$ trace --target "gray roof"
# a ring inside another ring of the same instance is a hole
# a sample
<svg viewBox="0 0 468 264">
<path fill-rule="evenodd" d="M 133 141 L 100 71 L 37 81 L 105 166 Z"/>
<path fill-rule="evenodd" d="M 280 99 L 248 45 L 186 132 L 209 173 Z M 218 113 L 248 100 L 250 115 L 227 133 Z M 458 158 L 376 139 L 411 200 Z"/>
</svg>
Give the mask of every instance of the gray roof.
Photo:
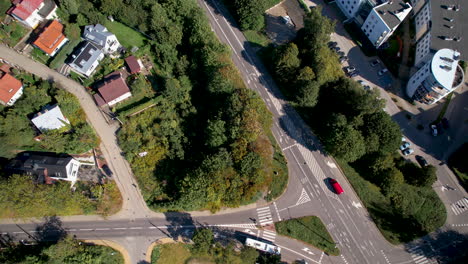
<svg viewBox="0 0 468 264">
<path fill-rule="evenodd" d="M 113 34 L 107 30 L 107 28 L 100 24 L 95 24 L 97 25 L 89 25 L 85 27 L 83 34 L 83 38 L 92 42 L 98 45 L 102 48 L 104 48 L 108 37 L 115 35 Z"/>
<path fill-rule="evenodd" d="M 48 177 L 67 178 L 67 174 L 66 167 L 70 162 L 73 158 L 68 155 L 59 155 L 52 153 L 26 152 L 22 153 L 8 164 L 6 168 L 10 173 L 19 173 L 24 174 L 33 175 L 37 177 L 39 182 L 42 183 L 45 181 L 46 176 Z"/>
<path fill-rule="evenodd" d="M 65 126 L 70 123 L 66 118 L 61 111 L 59 106 L 56 103 L 55 105 L 43 107 L 41 111 L 34 115 L 34 116 L 31 120 L 38 129 L 43 132 L 48 130 L 52 130 L 61 128 Z"/>
<path fill-rule="evenodd" d="M 99 59 L 100 55 L 104 54 L 103 53 L 100 48 L 97 47 L 97 46 L 90 42 L 86 41 L 83 41 L 80 47 L 74 55 L 72 55 L 73 60 L 69 63 L 70 66 L 78 71 L 83 73 L 84 74 L 90 69 L 95 61 Z"/>
<path fill-rule="evenodd" d="M 398 16 L 402 16 L 405 12 L 402 10 L 407 10 L 408 14 L 410 9 L 408 10 L 406 9 L 411 7 L 403 1 L 401 0 L 393 0 L 375 7 L 375 9 L 388 26 L 393 29 L 394 28 L 398 26 L 402 21 Z M 403 20 L 405 16 L 404 15 Z"/>
<path fill-rule="evenodd" d="M 432 23 L 431 32 L 431 48 L 434 50 L 438 50 L 444 48 L 448 48 L 454 50 L 459 51 L 462 60 L 468 61 L 468 1 L 466 0 L 451 1 L 443 0 L 431 0 L 431 7 L 432 15 L 431 19 Z M 458 5 L 460 11 L 448 10 L 444 7 L 448 5 Z M 461 38 L 461 41 L 446 40 L 442 39 L 443 37 L 456 38 Z M 453 22 L 448 21 L 447 19 L 453 19 Z M 449 28 L 449 26 L 453 26 L 453 28 Z"/>
</svg>

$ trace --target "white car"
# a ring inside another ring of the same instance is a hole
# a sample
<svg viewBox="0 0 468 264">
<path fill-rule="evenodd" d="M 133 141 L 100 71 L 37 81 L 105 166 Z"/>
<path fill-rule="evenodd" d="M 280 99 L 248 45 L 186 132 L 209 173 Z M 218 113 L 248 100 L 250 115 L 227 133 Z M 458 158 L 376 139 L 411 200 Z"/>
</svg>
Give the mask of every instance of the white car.
<svg viewBox="0 0 468 264">
<path fill-rule="evenodd" d="M 406 156 L 411 154 L 414 153 L 414 150 L 410 148 L 407 148 L 407 149 L 403 151 L 403 154 Z"/>
<path fill-rule="evenodd" d="M 371 89 L 370 85 L 366 82 L 362 80 L 358 80 L 358 83 L 360 83 L 362 87 L 366 90 L 370 90 Z"/>
<path fill-rule="evenodd" d="M 437 136 L 438 134 L 437 126 L 435 125 L 431 125 L 432 134 L 433 136 Z"/>
<path fill-rule="evenodd" d="M 381 76 L 387 72 L 388 72 L 388 69 L 386 68 L 383 69 L 378 72 L 379 77 L 380 76 Z"/>
<path fill-rule="evenodd" d="M 408 148 L 411 144 L 408 142 L 406 142 L 400 146 L 400 150 L 402 150 L 402 151 Z"/>
</svg>

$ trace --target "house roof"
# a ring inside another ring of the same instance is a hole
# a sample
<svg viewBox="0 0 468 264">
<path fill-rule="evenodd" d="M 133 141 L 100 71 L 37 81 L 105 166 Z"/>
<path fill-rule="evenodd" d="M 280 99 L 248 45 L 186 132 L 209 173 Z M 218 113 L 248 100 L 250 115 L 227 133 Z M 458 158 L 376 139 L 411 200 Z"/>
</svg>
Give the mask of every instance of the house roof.
<svg viewBox="0 0 468 264">
<path fill-rule="evenodd" d="M 0 78 L 0 100 L 6 103 L 10 101 L 10 100 L 18 91 L 22 86 L 22 83 L 11 75 L 7 73 L 4 73 Z"/>
<path fill-rule="evenodd" d="M 402 0 L 396 0 L 392 1 L 386 2 L 376 7 L 375 8 L 379 15 L 392 30 L 399 25 L 405 18 L 409 14 L 412 9 L 411 5 L 410 5 Z"/>
<path fill-rule="evenodd" d="M 16 4 L 7 11 L 8 14 L 12 14 L 22 19 L 22 20 L 26 20 L 34 11 L 38 9 L 40 5 L 45 1 L 43 0 L 18 0 Z"/>
<path fill-rule="evenodd" d="M 130 90 L 122 76 L 120 72 L 117 71 L 112 73 L 105 77 L 104 84 L 97 90 L 106 104 L 117 98 L 131 91 Z M 100 99 L 95 97 L 96 101 L 100 107 Z"/>
<path fill-rule="evenodd" d="M 84 73 L 88 72 L 88 70 L 92 67 L 94 62 L 99 59 L 99 57 L 104 53 L 97 46 L 90 42 L 86 41 L 81 44 L 81 46 L 78 50 L 72 57 L 74 58 L 70 64 L 70 66 Z"/>
<path fill-rule="evenodd" d="M 110 36 L 114 36 L 114 34 L 113 34 L 107 30 L 107 28 L 100 24 L 95 24 L 97 25 L 91 25 L 85 26 L 85 28 L 83 34 L 83 38 L 93 42 L 103 48 L 106 44 L 107 40 Z"/>
<path fill-rule="evenodd" d="M 52 130 L 61 128 L 70 123 L 62 113 L 58 105 L 54 105 L 52 106 L 47 106 L 43 108 L 41 112 L 37 113 L 31 120 L 37 128 L 41 131 Z"/>
<path fill-rule="evenodd" d="M 48 177 L 67 178 L 66 166 L 71 162 L 73 158 L 68 155 L 58 155 L 54 153 L 26 152 L 19 155 L 8 164 L 6 168 L 9 172 L 14 173 L 29 173 L 38 177 L 40 182 L 43 183 Z"/>
<path fill-rule="evenodd" d="M 431 19 L 431 26 L 430 30 L 431 38 L 431 48 L 434 50 L 439 50 L 444 48 L 448 48 L 454 50 L 459 51 L 462 60 L 468 60 L 468 17 L 466 13 L 468 9 L 468 1 L 465 0 L 461 1 L 432 0 L 430 1 Z M 448 10 L 446 6 L 452 6 L 454 5 L 458 7 L 459 11 L 452 10 Z M 452 22 L 448 21 L 453 18 Z M 454 40 L 455 38 L 459 41 Z"/>
<path fill-rule="evenodd" d="M 48 54 L 52 54 L 56 48 L 60 45 L 65 38 L 65 36 L 63 33 L 63 25 L 59 22 L 57 20 L 53 20 L 44 30 L 34 42 L 33 44 Z"/>
<path fill-rule="evenodd" d="M 131 74 L 137 73 L 141 71 L 141 67 L 140 64 L 137 59 L 133 56 L 128 56 L 130 57 L 125 58 L 125 61 L 129 69 Z"/>
</svg>

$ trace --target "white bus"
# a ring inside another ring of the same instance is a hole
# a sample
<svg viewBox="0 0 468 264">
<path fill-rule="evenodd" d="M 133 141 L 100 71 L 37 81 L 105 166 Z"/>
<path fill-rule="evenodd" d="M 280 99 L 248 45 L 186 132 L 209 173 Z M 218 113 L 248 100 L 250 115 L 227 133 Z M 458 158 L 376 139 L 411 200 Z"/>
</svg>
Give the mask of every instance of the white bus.
<svg viewBox="0 0 468 264">
<path fill-rule="evenodd" d="M 245 244 L 246 245 L 265 252 L 272 254 L 280 255 L 281 250 L 282 249 L 276 246 L 259 241 L 253 239 L 247 238 Z"/>
</svg>

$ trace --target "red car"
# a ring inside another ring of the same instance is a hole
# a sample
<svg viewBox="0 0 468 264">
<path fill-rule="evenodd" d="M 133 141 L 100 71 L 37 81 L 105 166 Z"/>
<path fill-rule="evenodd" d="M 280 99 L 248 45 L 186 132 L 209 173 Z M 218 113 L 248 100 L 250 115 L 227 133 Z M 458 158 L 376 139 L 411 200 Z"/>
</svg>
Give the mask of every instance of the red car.
<svg viewBox="0 0 468 264">
<path fill-rule="evenodd" d="M 332 186 L 336 194 L 338 194 L 338 195 L 344 192 L 342 188 L 338 182 L 334 179 L 330 179 L 329 182 Z"/>
</svg>

